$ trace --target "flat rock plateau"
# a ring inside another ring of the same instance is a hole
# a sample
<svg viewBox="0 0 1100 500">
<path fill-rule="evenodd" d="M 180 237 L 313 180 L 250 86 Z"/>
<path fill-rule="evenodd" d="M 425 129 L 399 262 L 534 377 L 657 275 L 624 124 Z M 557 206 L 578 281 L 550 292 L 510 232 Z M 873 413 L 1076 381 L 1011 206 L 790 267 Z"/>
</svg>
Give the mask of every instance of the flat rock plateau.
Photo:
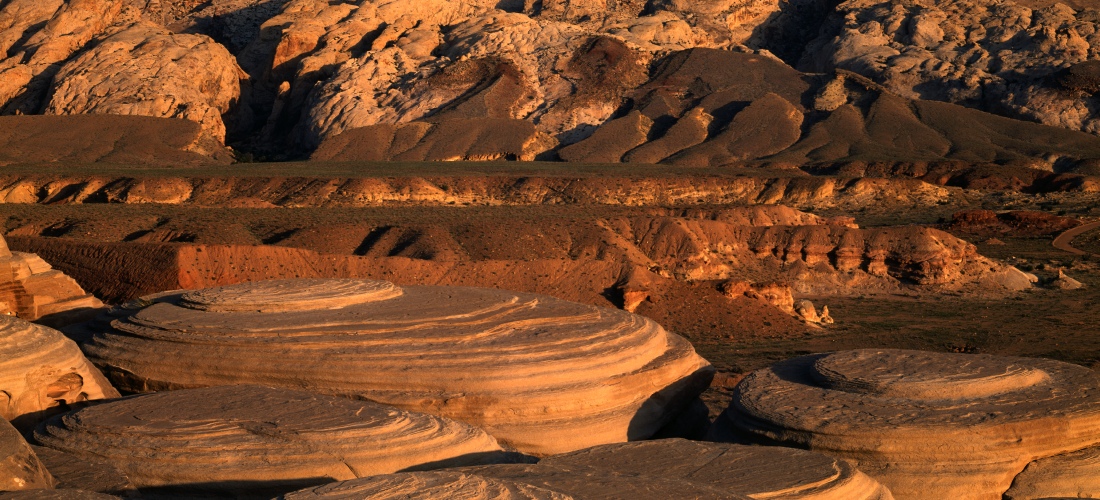
<svg viewBox="0 0 1100 500">
<path fill-rule="evenodd" d="M 386 498 L 615 499 L 1100 499 L 1100 2 L 1086 0 L 0 0 L 0 499 Z"/>
</svg>

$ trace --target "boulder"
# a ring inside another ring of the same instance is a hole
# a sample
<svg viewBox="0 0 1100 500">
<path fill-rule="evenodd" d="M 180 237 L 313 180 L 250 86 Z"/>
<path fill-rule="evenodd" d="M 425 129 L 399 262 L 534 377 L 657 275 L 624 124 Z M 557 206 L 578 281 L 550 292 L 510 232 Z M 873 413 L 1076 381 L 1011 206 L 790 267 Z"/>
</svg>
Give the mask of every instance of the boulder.
<svg viewBox="0 0 1100 500">
<path fill-rule="evenodd" d="M 0 495 L 7 491 L 46 489 L 53 488 L 55 481 L 29 445 L 15 428 L 5 418 L 0 418 Z"/>
<path fill-rule="evenodd" d="M 34 254 L 10 251 L 5 240 L 0 236 L 0 314 L 13 315 L 28 321 L 41 321 L 52 324 L 59 325 L 70 323 L 103 307 L 102 302 L 84 291 L 75 281 L 61 272 L 53 269 L 49 264 Z M 11 203 L 18 200 L 6 200 Z"/>
<path fill-rule="evenodd" d="M 622 311 L 584 305 L 542 296 L 488 289 L 448 287 L 399 287 L 387 282 L 351 279 L 266 281 L 147 298 L 115 313 L 117 318 L 104 323 L 85 349 L 119 386 L 134 392 L 236 383 L 257 383 L 370 400 L 451 418 L 483 427 L 497 438 L 521 451 L 544 455 L 606 443 L 649 438 L 707 386 L 713 370 L 685 339 L 669 333 L 651 320 Z"/>
<path fill-rule="evenodd" d="M 466 424 L 369 402 L 258 386 L 224 386 L 135 396 L 79 410 L 53 419 L 36 429 L 34 437 L 41 445 L 80 457 L 105 460 L 123 471 L 141 492 L 234 495 L 238 498 L 265 498 L 298 488 L 334 481 L 407 470 L 428 470 L 441 467 L 494 463 L 511 459 L 487 433 Z"/>
<path fill-rule="evenodd" d="M 119 397 L 118 393 L 95 367 L 90 364 L 75 343 L 56 330 L 8 316 L 0 316 L 0 416 L 10 421 L 23 430 L 33 428 L 36 423 L 50 414 L 65 410 L 70 405 L 86 401 Z"/>
<path fill-rule="evenodd" d="M 157 25 L 142 22 L 108 37 L 63 65 L 55 77 L 44 113 L 56 115 L 81 114 L 115 114 L 187 119 L 199 123 L 206 137 L 224 144 L 226 128 L 222 118 L 241 97 L 240 80 L 246 76 L 227 49 L 206 36 L 173 33 Z"/>
<path fill-rule="evenodd" d="M 882 349 L 865 349 L 795 358 L 749 374 L 738 384 L 730 405 L 712 429 L 715 438 L 747 440 L 806 448 L 851 460 L 858 468 L 886 485 L 897 498 L 1000 499 L 1027 464 L 1090 447 L 1100 442 L 1100 376 L 1086 368 L 1050 360 Z M 1100 491 L 1088 490 L 1090 478 L 1100 473 L 1088 460 L 1078 460 L 1077 491 L 1097 495 Z"/>
<path fill-rule="evenodd" d="M 884 500 L 893 498 L 887 489 L 843 460 L 796 449 L 696 442 L 678 439 L 606 445 L 546 458 L 535 465 L 500 465 L 462 468 L 441 472 L 396 474 L 336 483 L 285 495 L 284 500 L 356 498 L 392 498 L 429 499 L 445 490 L 453 496 L 468 495 L 473 498 L 540 498 L 628 498 L 642 500 L 672 498 L 727 499 L 752 498 Z"/>
</svg>

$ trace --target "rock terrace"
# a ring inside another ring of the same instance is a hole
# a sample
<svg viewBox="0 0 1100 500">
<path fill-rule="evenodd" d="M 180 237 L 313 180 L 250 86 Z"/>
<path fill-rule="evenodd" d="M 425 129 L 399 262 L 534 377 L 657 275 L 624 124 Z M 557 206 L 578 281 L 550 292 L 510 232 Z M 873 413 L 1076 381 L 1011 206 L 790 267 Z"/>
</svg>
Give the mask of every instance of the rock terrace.
<svg viewBox="0 0 1100 500">
<path fill-rule="evenodd" d="M 707 386 L 712 370 L 685 339 L 671 334 L 652 321 L 626 312 L 583 305 L 548 297 L 486 289 L 449 287 L 397 287 L 389 283 L 361 280 L 289 280 L 245 284 L 148 298 L 109 323 L 85 346 L 90 357 L 128 392 L 241 383 L 252 383 L 297 388 L 379 402 L 452 418 L 481 426 L 497 438 L 527 453 L 547 454 L 650 436 Z"/>
<path fill-rule="evenodd" d="M 495 465 L 425 473 L 406 473 L 354 480 L 326 485 L 285 495 L 286 500 L 361 498 L 393 499 L 402 498 L 428 499 L 442 491 L 471 498 L 553 498 L 618 498 L 655 499 L 675 497 L 718 499 L 752 498 L 875 500 L 893 499 L 888 490 L 844 461 L 815 453 L 787 448 L 705 443 L 673 439 L 605 445 L 544 459 L 537 465 Z"/>
<path fill-rule="evenodd" d="M 44 319 L 51 322 L 63 324 L 104 306 L 102 302 L 82 289 L 75 281 L 59 271 L 52 269 L 50 265 L 34 254 L 10 251 L 5 240 L 0 236 L 0 314 L 14 315 L 29 321 Z"/>
<path fill-rule="evenodd" d="M 1043 464 L 1049 460 L 1076 464 L 1059 469 L 1067 482 L 1083 488 L 1100 472 L 1087 456 L 1077 460 L 1066 454 L 1100 443 L 1100 379 L 1086 368 L 1050 360 L 896 350 L 867 349 L 796 358 L 750 374 L 738 385 L 732 403 L 716 424 L 715 436 L 803 447 L 852 460 L 859 468 L 889 487 L 898 498 L 927 498 L 996 499 L 1012 486 L 1017 491 L 1027 487 L 1028 477 L 1043 477 Z M 1019 474 L 1034 459 L 1032 474 Z"/>
<path fill-rule="evenodd" d="M 511 459 L 487 433 L 468 425 L 429 415 L 407 412 L 374 403 L 258 386 L 225 386 L 136 396 L 90 407 L 55 418 L 35 431 L 35 439 L 42 445 L 81 457 L 106 460 L 124 472 L 139 490 L 154 493 L 180 491 L 232 494 L 242 498 L 266 498 L 293 489 L 332 481 L 400 471 L 498 462 Z"/>
</svg>

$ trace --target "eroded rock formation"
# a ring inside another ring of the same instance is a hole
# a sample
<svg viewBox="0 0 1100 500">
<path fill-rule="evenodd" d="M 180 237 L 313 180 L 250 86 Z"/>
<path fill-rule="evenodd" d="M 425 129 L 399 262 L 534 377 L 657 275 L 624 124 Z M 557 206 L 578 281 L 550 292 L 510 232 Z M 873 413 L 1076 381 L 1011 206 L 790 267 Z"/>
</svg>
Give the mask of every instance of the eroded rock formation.
<svg viewBox="0 0 1100 500">
<path fill-rule="evenodd" d="M 629 498 L 642 500 L 678 497 L 715 499 L 759 498 L 874 500 L 893 499 L 888 490 L 844 461 L 805 451 L 776 447 L 761 447 L 697 442 L 673 439 L 606 445 L 542 459 L 538 465 L 509 465 L 462 468 L 448 471 L 388 475 L 330 484 L 285 495 L 284 500 L 356 498 L 391 498 L 430 499 L 442 492 L 477 499 L 500 498 L 562 499 L 569 498 Z"/>
<path fill-rule="evenodd" d="M 1096 57 L 1100 42 L 1097 24 L 1100 14 L 1094 7 L 1076 10 L 1058 1 L 1036 9 L 1014 1 L 977 2 L 969 0 L 905 1 L 856 0 L 843 2 L 824 25 L 821 36 L 807 46 L 798 67 L 806 71 L 826 71 L 838 66 L 871 77 L 902 96 L 958 103 L 993 112 L 1005 113 L 1051 125 L 1095 133 L 1100 132 L 1100 122 L 1095 118 L 1096 102 L 1090 91 L 1087 68 L 1077 67 Z"/>
<path fill-rule="evenodd" d="M 1063 483 L 1051 486 L 1050 492 L 1072 485 L 1078 493 L 1100 494 L 1091 489 L 1098 472 L 1092 452 L 1065 455 L 1100 443 L 1100 378 L 1088 368 L 1047 360 L 968 354 L 945 354 L 915 351 L 867 349 L 796 358 L 750 374 L 736 387 L 733 400 L 714 427 L 716 438 L 736 436 L 762 442 L 807 448 L 852 460 L 860 469 L 883 483 L 899 498 L 998 499 L 1012 486 L 1018 492 L 1043 489 L 1049 467 L 1065 463 L 1054 475 Z M 1030 472 L 1020 473 L 1033 460 Z"/>
<path fill-rule="evenodd" d="M 104 306 L 97 298 L 87 293 L 73 280 L 59 271 L 55 270 L 47 263 L 36 255 L 22 252 L 10 252 L 6 242 L 0 237 L 0 314 L 19 317 L 28 321 L 42 320 L 56 324 L 65 324 L 88 314 Z"/>
<path fill-rule="evenodd" d="M 88 407 L 53 419 L 35 431 L 35 439 L 42 445 L 79 456 L 107 460 L 125 472 L 137 488 L 165 492 L 178 490 L 252 498 L 266 498 L 301 487 L 332 481 L 406 470 L 502 462 L 510 458 L 490 435 L 472 426 L 428 415 L 408 412 L 375 403 L 258 386 L 223 386 L 144 395 Z"/>
<path fill-rule="evenodd" d="M 16 429 L 4 418 L 0 418 L 0 492 L 11 491 L 46 489 L 54 488 L 54 480 L 32 449 Z"/>
<path fill-rule="evenodd" d="M 74 342 L 55 330 L 8 316 L 0 316 L 0 415 L 26 431 L 47 415 L 61 411 L 71 404 L 86 401 L 119 397 L 118 393 L 95 367 L 91 365 Z"/>
<path fill-rule="evenodd" d="M 398 287 L 387 282 L 360 280 L 287 280 L 252 283 L 155 297 L 131 306 L 85 347 L 93 359 L 125 390 L 144 391 L 244 382 L 304 388 L 324 393 L 368 399 L 412 410 L 436 414 L 482 426 L 497 438 L 525 452 L 546 454 L 650 436 L 705 388 L 713 371 L 688 342 L 647 319 L 621 311 L 582 305 L 548 297 L 486 289 L 437 287 Z"/>
</svg>

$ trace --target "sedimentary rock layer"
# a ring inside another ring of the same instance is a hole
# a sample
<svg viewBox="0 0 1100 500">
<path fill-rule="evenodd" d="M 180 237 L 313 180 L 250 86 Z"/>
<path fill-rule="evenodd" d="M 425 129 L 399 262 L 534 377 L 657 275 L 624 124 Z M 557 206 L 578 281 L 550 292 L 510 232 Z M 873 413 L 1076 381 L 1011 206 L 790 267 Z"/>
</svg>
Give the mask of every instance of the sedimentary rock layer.
<svg viewBox="0 0 1100 500">
<path fill-rule="evenodd" d="M 0 316 L 0 417 L 13 421 L 18 426 L 25 429 L 31 427 L 47 414 L 63 410 L 67 405 L 84 401 L 119 397 L 118 393 L 95 367 L 91 365 L 74 342 L 55 330 L 8 316 Z"/>
<path fill-rule="evenodd" d="M 796 358 L 750 374 L 737 387 L 733 400 L 716 425 L 716 437 L 727 438 L 733 435 L 765 442 L 803 447 L 852 460 L 859 468 L 889 487 L 898 498 L 998 499 L 1009 488 L 1014 478 L 1031 461 L 1079 450 L 1100 442 L 1100 377 L 1086 368 L 1050 360 L 870 349 Z M 1085 467 L 1087 474 L 1078 475 L 1078 487 L 1087 487 L 1086 478 L 1098 475 L 1100 469 Z"/>
<path fill-rule="evenodd" d="M 29 321 L 38 320 L 47 317 L 54 324 L 62 324 L 103 306 L 97 298 L 87 293 L 73 280 L 59 271 L 52 269 L 50 265 L 36 255 L 10 251 L 5 240 L 0 236 L 0 314 L 14 315 Z"/>
<path fill-rule="evenodd" d="M 492 437 L 472 426 L 429 415 L 406 412 L 385 405 L 289 390 L 254 386 L 225 386 L 137 396 L 95 406 L 57 417 L 35 431 L 35 439 L 43 445 L 76 455 L 106 460 L 124 471 L 138 489 L 156 491 L 186 490 L 262 498 L 309 485 L 397 471 L 500 462 L 509 458 Z"/>
<path fill-rule="evenodd" d="M 622 311 L 593 307 L 541 296 L 487 289 L 436 287 L 397 287 L 387 282 L 360 280 L 287 280 L 240 284 L 217 289 L 149 298 L 113 321 L 87 345 L 87 353 L 121 386 L 132 392 L 214 385 L 230 382 L 260 383 L 365 399 L 458 419 L 486 428 L 492 435 L 527 452 L 546 454 L 650 436 L 707 386 L 712 370 L 685 339 L 669 333 L 650 320 Z"/>
<path fill-rule="evenodd" d="M 749 498 L 757 499 L 778 498 L 805 500 L 885 500 L 893 498 L 888 490 L 844 461 L 815 453 L 787 448 L 705 443 L 675 439 L 606 445 L 543 459 L 538 465 L 505 465 L 462 468 L 450 471 L 388 475 L 336 483 L 285 495 L 286 500 L 361 498 L 390 499 L 430 499 L 445 491 L 456 497 L 485 499 L 494 498 L 629 498 L 633 499 L 696 498 L 718 499 Z"/>
<path fill-rule="evenodd" d="M 54 480 L 29 445 L 18 432 L 7 420 L 0 418 L 0 492 L 9 491 L 44 489 L 53 488 Z"/>
</svg>

